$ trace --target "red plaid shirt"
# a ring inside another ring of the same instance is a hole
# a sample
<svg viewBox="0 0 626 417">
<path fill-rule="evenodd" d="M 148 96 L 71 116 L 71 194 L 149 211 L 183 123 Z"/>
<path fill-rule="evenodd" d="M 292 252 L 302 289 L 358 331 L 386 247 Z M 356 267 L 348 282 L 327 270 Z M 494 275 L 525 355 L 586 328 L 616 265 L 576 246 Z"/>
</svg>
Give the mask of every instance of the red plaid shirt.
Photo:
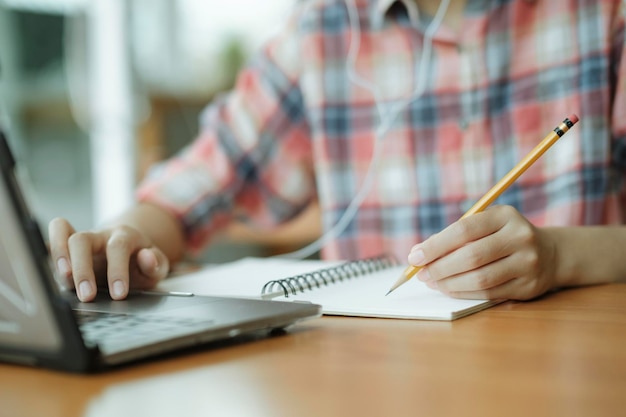
<svg viewBox="0 0 626 417">
<path fill-rule="evenodd" d="M 576 113 L 581 121 L 506 191 L 496 203 L 512 205 L 536 225 L 579 225 L 624 223 L 626 202 L 626 56 L 624 52 L 624 12 L 621 0 L 576 1 L 562 0 L 468 1 L 459 35 L 442 25 L 434 34 L 424 94 L 401 108 L 386 135 L 375 182 L 357 214 L 345 230 L 322 250 L 326 259 L 352 259 L 389 252 L 403 260 L 411 246 L 452 223 L 570 113 Z M 372 92 L 349 77 L 348 52 L 356 37 L 344 0 L 311 0 L 300 3 L 280 34 L 269 42 L 241 74 L 233 91 L 209 106 L 203 114 L 200 136 L 176 157 L 156 167 L 138 190 L 139 201 L 151 201 L 171 211 L 183 223 L 191 249 L 203 248 L 216 229 L 237 215 L 260 227 L 270 227 L 293 218 L 313 200 L 318 198 L 326 230 L 335 224 L 359 189 L 371 161 L 376 129 L 381 122 Z M 353 71 L 376 87 L 383 103 L 394 105 L 415 89 L 415 66 L 419 64 L 428 17 L 418 13 L 413 1 L 355 0 L 360 26 L 359 48 Z"/>
</svg>

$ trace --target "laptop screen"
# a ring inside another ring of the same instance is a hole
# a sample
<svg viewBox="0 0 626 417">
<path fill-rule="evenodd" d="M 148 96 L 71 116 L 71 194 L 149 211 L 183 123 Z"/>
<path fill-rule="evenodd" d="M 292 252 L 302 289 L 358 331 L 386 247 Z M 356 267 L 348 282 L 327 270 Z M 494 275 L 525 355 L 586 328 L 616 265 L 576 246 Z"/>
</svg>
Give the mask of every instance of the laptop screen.
<svg viewBox="0 0 626 417">
<path fill-rule="evenodd" d="M 2 180 L 0 180 L 0 346 L 18 349 L 57 351 L 63 344 L 60 330 L 56 322 L 48 291 L 55 288 L 53 282 L 46 286 L 43 280 L 51 278 L 43 276 L 44 272 L 38 267 L 42 260 L 35 259 L 37 252 L 32 250 L 33 239 L 27 233 L 36 232 L 36 224 L 25 207 L 14 173 L 14 164 L 5 139 L 0 131 L 0 143 Z"/>
</svg>

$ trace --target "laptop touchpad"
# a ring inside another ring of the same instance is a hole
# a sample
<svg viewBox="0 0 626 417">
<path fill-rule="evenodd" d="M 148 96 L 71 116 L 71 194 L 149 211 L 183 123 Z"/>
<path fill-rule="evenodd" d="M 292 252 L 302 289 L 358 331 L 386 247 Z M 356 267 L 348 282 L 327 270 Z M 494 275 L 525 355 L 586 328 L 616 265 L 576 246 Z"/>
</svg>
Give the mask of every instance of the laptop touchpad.
<svg viewBox="0 0 626 417">
<path fill-rule="evenodd" d="M 218 302 L 222 299 L 211 297 L 163 295 L 161 294 L 145 293 L 132 293 L 124 300 L 115 301 L 106 293 L 99 294 L 94 301 L 85 303 L 79 301 L 74 294 L 71 295 L 70 302 L 73 309 L 87 311 L 107 312 L 121 314 L 159 314 L 176 309 L 202 304 Z"/>
</svg>

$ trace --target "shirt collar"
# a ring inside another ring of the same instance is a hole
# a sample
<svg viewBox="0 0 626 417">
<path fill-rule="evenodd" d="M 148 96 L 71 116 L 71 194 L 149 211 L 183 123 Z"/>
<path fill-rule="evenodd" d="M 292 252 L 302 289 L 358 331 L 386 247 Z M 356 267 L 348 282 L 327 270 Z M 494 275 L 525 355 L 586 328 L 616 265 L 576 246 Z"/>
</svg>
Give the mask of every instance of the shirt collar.
<svg viewBox="0 0 626 417">
<path fill-rule="evenodd" d="M 407 11 L 408 16 L 410 20 L 413 24 L 417 24 L 419 20 L 419 12 L 418 8 L 416 4 L 413 0 L 374 0 L 375 6 L 373 9 L 379 21 L 388 13 L 392 5 L 397 2 L 401 3 L 405 7 Z M 533 4 L 537 3 L 538 0 L 524 0 L 526 3 Z"/>
<path fill-rule="evenodd" d="M 406 8 L 408 16 L 410 20 L 413 24 L 417 24 L 419 20 L 419 11 L 417 7 L 415 2 L 411 0 L 376 0 L 375 11 L 380 19 L 386 14 L 394 3 L 399 2 Z"/>
</svg>

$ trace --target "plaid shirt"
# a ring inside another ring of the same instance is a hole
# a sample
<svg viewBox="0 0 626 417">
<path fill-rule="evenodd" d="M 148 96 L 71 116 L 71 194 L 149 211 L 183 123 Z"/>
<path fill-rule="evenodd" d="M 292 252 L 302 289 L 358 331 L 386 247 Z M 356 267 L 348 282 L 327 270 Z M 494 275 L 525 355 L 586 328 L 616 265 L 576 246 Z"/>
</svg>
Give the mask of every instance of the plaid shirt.
<svg viewBox="0 0 626 417">
<path fill-rule="evenodd" d="M 412 245 L 451 224 L 571 112 L 582 120 L 510 187 L 495 203 L 513 205 L 535 225 L 623 224 L 626 212 L 626 55 L 624 51 L 624 12 L 621 0 L 574 1 L 568 0 L 500 0 L 496 1 L 468 1 L 459 35 L 442 25 L 434 34 L 424 94 L 400 109 L 383 140 L 384 145 L 372 189 L 348 227 L 322 250 L 325 259 L 352 259 L 389 252 L 403 260 Z M 280 34 L 270 41 L 240 75 L 233 91 L 209 106 L 202 115 L 200 136 L 177 156 L 155 168 L 137 191 L 139 200 L 156 203 L 172 212 L 183 222 L 191 249 L 203 248 L 215 230 L 238 215 L 261 227 L 271 227 L 293 218 L 314 199 L 319 199 L 325 230 L 336 223 L 359 189 L 371 162 L 377 127 L 382 123 L 372 92 L 358 84 L 348 74 L 350 69 L 376 87 L 380 100 L 387 105 L 403 101 L 415 88 L 415 66 L 419 63 L 428 16 L 420 15 L 412 1 L 356 0 L 361 35 L 357 57 L 352 68 L 347 58 L 355 36 L 344 0 L 311 0 L 300 3 Z"/>
</svg>

